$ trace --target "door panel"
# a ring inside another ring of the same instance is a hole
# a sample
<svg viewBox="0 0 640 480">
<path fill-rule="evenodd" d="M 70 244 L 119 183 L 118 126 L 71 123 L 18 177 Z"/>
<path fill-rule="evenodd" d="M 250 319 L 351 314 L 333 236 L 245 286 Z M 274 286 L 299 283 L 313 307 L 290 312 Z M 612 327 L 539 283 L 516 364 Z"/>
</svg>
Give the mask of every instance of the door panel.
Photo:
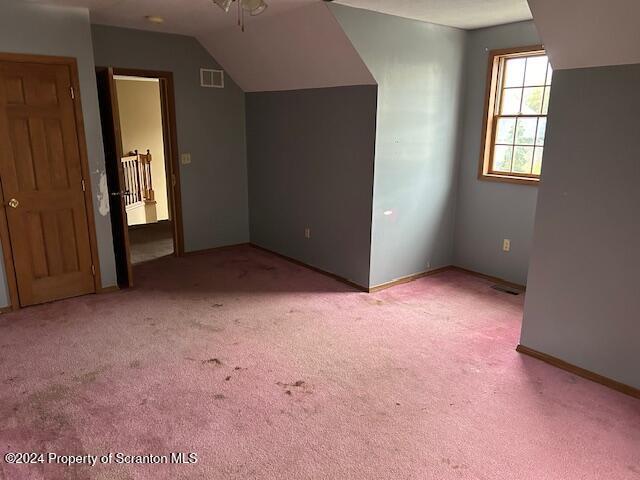
<svg viewBox="0 0 640 480">
<path fill-rule="evenodd" d="M 121 160 L 123 153 L 117 98 L 113 68 L 101 68 L 96 71 L 105 157 L 105 162 L 108 186 L 110 194 L 110 205 L 111 219 L 118 284 L 119 288 L 133 287 L 133 277 L 129 247 L 129 235 L 124 196 L 119 193 L 125 191 L 125 174 Z"/>
<path fill-rule="evenodd" d="M 0 174 L 20 301 L 23 306 L 94 292 L 95 288 L 92 267 L 91 246 L 83 186 L 81 162 L 73 100 L 71 96 L 71 73 L 68 65 L 0 61 Z M 7 205 L 11 199 L 16 201 L 13 206 Z"/>
</svg>

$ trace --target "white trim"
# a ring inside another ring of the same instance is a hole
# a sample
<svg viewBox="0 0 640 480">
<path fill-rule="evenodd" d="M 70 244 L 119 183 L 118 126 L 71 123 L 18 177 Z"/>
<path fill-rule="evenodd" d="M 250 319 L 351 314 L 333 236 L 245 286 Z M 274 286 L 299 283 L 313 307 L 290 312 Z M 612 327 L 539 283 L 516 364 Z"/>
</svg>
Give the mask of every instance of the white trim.
<svg viewBox="0 0 640 480">
<path fill-rule="evenodd" d="M 138 77 L 136 76 L 114 75 L 114 79 L 116 80 L 137 81 L 150 82 L 159 83 L 159 79 L 157 78 Z"/>
<path fill-rule="evenodd" d="M 224 78 L 225 78 L 223 70 L 200 68 L 200 86 L 204 88 L 224 88 Z M 218 74 L 220 75 L 221 83 L 217 85 L 215 84 L 206 84 L 204 80 L 204 73 Z"/>
</svg>

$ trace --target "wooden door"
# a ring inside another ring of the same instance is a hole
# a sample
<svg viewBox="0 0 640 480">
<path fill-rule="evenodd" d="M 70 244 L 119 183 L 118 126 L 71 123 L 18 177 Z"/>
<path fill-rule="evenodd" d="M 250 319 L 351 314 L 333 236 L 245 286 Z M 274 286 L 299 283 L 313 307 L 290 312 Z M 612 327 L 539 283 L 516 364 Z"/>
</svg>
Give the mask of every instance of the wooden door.
<svg viewBox="0 0 640 480">
<path fill-rule="evenodd" d="M 95 292 L 94 273 L 87 210 L 85 203 L 85 182 L 83 173 L 74 104 L 70 64 L 58 64 L 0 61 L 0 176 L 20 304 L 24 306 Z"/>
<path fill-rule="evenodd" d="M 118 286 L 122 288 L 133 286 L 133 276 L 130 258 L 128 226 L 124 193 L 125 189 L 124 174 L 121 159 L 123 155 L 116 87 L 112 68 L 98 68 L 96 72 L 105 156 L 105 162 L 108 185 L 112 229 Z"/>
</svg>

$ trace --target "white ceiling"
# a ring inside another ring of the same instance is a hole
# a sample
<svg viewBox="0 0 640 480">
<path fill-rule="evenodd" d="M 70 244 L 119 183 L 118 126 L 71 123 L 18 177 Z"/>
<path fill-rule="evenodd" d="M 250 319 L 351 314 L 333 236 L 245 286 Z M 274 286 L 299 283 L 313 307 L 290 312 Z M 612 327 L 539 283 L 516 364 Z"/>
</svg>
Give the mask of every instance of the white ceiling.
<svg viewBox="0 0 640 480">
<path fill-rule="evenodd" d="M 24 0 L 55 5 L 87 7 L 90 11 L 92 23 L 184 34 L 193 36 L 232 25 L 235 25 L 236 17 L 234 8 L 226 14 L 210 0 Z M 316 3 L 321 0 L 267 0 L 270 6 L 262 16 L 248 19 L 248 24 L 269 17 L 276 16 L 306 5 Z M 144 19 L 149 15 L 164 17 L 165 23 L 157 25 L 150 23 Z"/>
<path fill-rule="evenodd" d="M 527 0 L 336 0 L 335 3 L 376 11 L 382 13 L 465 29 L 474 29 L 532 19 Z"/>
<path fill-rule="evenodd" d="M 374 79 L 323 0 L 268 0 L 269 8 L 260 16 L 246 18 L 246 30 L 244 34 L 237 26 L 236 10 L 225 13 L 210 0 L 23 0 L 54 5 L 75 6 L 89 8 L 91 23 L 194 36 L 205 47 L 242 89 L 249 92 L 327 87 L 349 85 L 376 84 Z M 149 15 L 164 17 L 165 23 L 153 25 L 144 18 Z"/>
<path fill-rule="evenodd" d="M 537 28 L 548 52 L 554 69 L 566 69 L 625 64 L 640 63 L 640 0 L 528 0 L 534 16 Z"/>
<path fill-rule="evenodd" d="M 237 27 L 235 9 L 226 14 L 210 0 L 22 0 L 48 4 L 89 8 L 92 23 L 187 35 L 197 38 L 242 89 L 248 92 L 328 87 L 348 85 L 375 84 L 375 81 L 328 7 L 324 0 L 267 0 L 269 7 L 261 16 L 247 18 L 247 25 L 244 33 Z M 375 10 L 385 13 L 463 28 L 474 28 L 529 19 L 530 15 L 526 0 L 340 0 L 336 3 Z M 145 16 L 160 16 L 166 20 L 161 25 L 147 22 Z"/>
</svg>

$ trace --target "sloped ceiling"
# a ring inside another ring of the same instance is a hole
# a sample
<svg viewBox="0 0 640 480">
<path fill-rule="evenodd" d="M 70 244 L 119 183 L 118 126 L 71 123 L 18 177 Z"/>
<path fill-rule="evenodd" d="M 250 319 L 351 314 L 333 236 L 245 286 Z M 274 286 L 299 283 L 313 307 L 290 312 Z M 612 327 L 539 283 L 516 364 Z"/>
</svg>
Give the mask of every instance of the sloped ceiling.
<svg viewBox="0 0 640 480">
<path fill-rule="evenodd" d="M 246 91 L 287 90 L 307 88 L 350 85 L 375 84 L 373 77 L 333 15 L 324 2 L 299 2 L 294 7 L 277 15 L 265 15 L 252 19 L 244 33 L 235 25 L 225 24 L 224 28 L 204 32 L 197 37 L 222 65 L 229 65 L 229 71 Z"/>
<path fill-rule="evenodd" d="M 625 64 L 640 63 L 640 0 L 529 0 L 537 29 L 545 45 L 554 69 L 566 69 Z"/>
<path fill-rule="evenodd" d="M 226 14 L 210 0 L 35 0 L 39 3 L 89 8 L 92 23 L 187 35 L 197 38 L 242 89 L 249 92 L 314 88 L 350 85 L 375 84 L 375 81 L 323 0 L 268 0 L 269 8 L 260 16 L 246 18 L 246 29 L 244 33 L 238 28 L 235 9 Z M 161 24 L 152 24 L 144 18 L 149 15 L 160 16 L 166 20 Z"/>
<path fill-rule="evenodd" d="M 344 5 L 417 20 L 464 29 L 475 29 L 532 19 L 531 14 L 526 0 L 335 0 L 335 2 Z"/>
</svg>

